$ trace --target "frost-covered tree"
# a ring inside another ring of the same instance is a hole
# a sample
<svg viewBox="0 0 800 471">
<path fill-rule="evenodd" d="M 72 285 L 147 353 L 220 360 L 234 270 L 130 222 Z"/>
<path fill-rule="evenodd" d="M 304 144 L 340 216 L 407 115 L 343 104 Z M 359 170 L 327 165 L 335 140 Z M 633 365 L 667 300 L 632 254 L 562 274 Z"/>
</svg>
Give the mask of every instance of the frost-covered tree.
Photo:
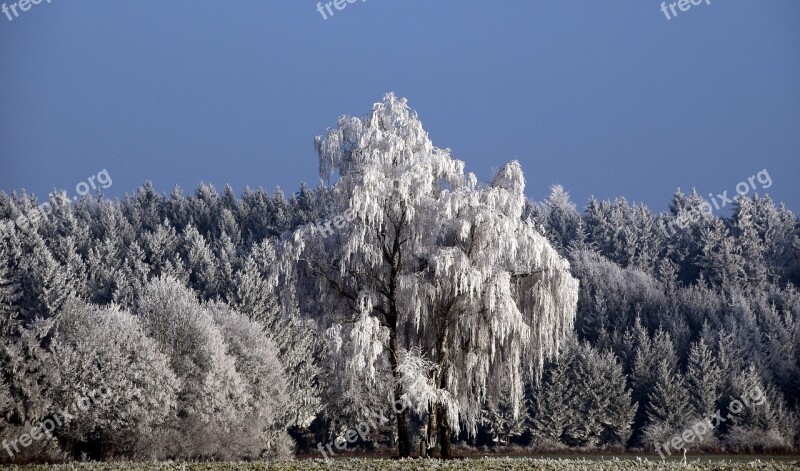
<svg viewBox="0 0 800 471">
<path fill-rule="evenodd" d="M 692 345 L 687 366 L 686 383 L 688 390 L 691 404 L 697 417 L 708 417 L 713 415 L 716 409 L 717 402 L 720 397 L 722 376 L 721 372 L 711 351 L 702 338 Z"/>
<path fill-rule="evenodd" d="M 183 245 L 186 249 L 187 267 L 190 273 L 189 282 L 193 289 L 201 294 L 206 299 L 212 299 L 217 295 L 218 289 L 218 278 L 216 270 L 217 266 L 214 259 L 214 255 L 206 240 L 195 227 L 189 224 L 184 231 L 184 241 Z"/>
<path fill-rule="evenodd" d="M 561 185 L 554 185 L 548 198 L 537 207 L 535 220 L 545 228 L 545 235 L 551 243 L 562 255 L 566 255 L 571 246 L 583 244 L 583 227 L 584 223 L 574 204 L 570 201 L 569 194 Z"/>
<path fill-rule="evenodd" d="M 329 177 L 336 171 L 340 178 L 331 189 L 331 205 L 325 211 L 332 220 L 333 228 L 306 227 L 296 234 L 294 249 L 304 276 L 313 282 L 300 285 L 320 309 L 334 343 L 333 353 L 347 359 L 343 371 L 354 381 L 384 382 L 389 374 L 394 385 L 392 401 L 410 400 L 418 414 L 435 414 L 443 456 L 448 456 L 451 430 L 458 431 L 462 423 L 473 433 L 490 383 L 499 373 L 496 362 L 507 361 L 512 369 L 514 407 L 519 408 L 523 373 L 534 374 L 547 357 L 554 354 L 564 333 L 572 327 L 578 284 L 569 274 L 569 265 L 530 224 L 522 221 L 524 179 L 517 163 L 506 165 L 488 186 L 478 186 L 474 176 L 464 172 L 464 163 L 452 158 L 448 150 L 434 147 L 415 113 L 400 99 L 389 93 L 366 117 L 341 117 L 338 128 L 317 139 L 322 176 Z M 408 456 L 410 449 L 405 411 L 396 413 L 399 455 Z"/>
<path fill-rule="evenodd" d="M 668 389 L 671 385 L 672 375 L 678 373 L 678 360 L 672 340 L 667 333 L 659 329 L 652 338 L 641 324 L 637 323 L 634 329 L 635 345 L 633 363 L 631 367 L 631 380 L 634 400 L 640 405 L 635 418 L 635 428 L 640 431 L 647 424 L 653 424 L 653 414 L 671 413 L 670 407 L 679 404 L 687 408 L 689 404 L 674 399 L 671 393 L 686 393 L 683 386 L 674 390 Z M 670 402 L 656 405 L 657 412 L 653 412 L 651 400 L 661 400 Z M 660 380 L 663 388 L 667 388 L 666 393 L 662 394 L 654 393 Z M 676 411 L 682 420 L 686 420 L 686 409 Z M 656 416 L 656 422 L 664 421 L 662 417 Z M 672 419 L 672 414 L 667 416 Z"/>
<path fill-rule="evenodd" d="M 131 196 L 126 196 L 122 202 L 121 209 L 125 216 L 137 230 L 138 234 L 154 231 L 158 228 L 162 221 L 163 207 L 166 205 L 165 198 L 157 193 L 152 184 L 152 182 L 148 181 L 138 189 L 135 195 Z"/>
<path fill-rule="evenodd" d="M 146 233 L 142 236 L 142 246 L 146 255 L 146 261 L 154 276 L 159 276 L 172 277 L 185 282 L 188 278 L 188 274 L 186 270 L 184 261 L 181 259 L 178 247 L 182 244 L 175 229 L 168 220 L 165 220 L 153 230 Z"/>
<path fill-rule="evenodd" d="M 266 239 L 253 245 L 241 268 L 236 274 L 235 290 L 225 296 L 230 304 L 251 319 L 259 323 L 278 348 L 278 354 L 284 369 L 288 393 L 292 400 L 285 408 L 287 416 L 283 418 L 288 425 L 308 427 L 321 407 L 318 357 L 321 344 L 311 322 L 300 318 L 292 290 L 281 286 L 281 274 L 278 269 L 280 265 L 272 240 Z"/>
<path fill-rule="evenodd" d="M 781 397 L 773 387 L 766 387 L 757 370 L 752 365 L 734 376 L 725 399 L 729 422 L 726 424 L 728 431 L 725 441 L 736 448 L 751 451 L 781 451 L 791 448 L 798 434 L 797 425 L 798 418 L 797 411 L 788 408 Z"/>
<path fill-rule="evenodd" d="M 169 359 L 160 352 L 157 343 L 146 336 L 137 318 L 115 307 L 100 309 L 72 299 L 66 306 L 63 313 L 56 318 L 49 348 L 54 369 L 49 393 L 58 409 L 70 407 L 76 413 L 75 417 L 58 427 L 55 434 L 71 445 L 69 452 L 78 458 L 83 451 L 97 458 L 120 456 L 144 458 L 158 458 L 161 444 L 152 438 L 159 428 L 168 426 L 170 418 L 175 412 L 179 382 L 169 366 Z M 85 401 L 87 397 L 92 403 L 82 402 L 80 409 L 72 406 L 78 401 Z"/>
<path fill-rule="evenodd" d="M 678 267 L 679 280 L 687 284 L 695 282 L 699 276 L 698 261 L 700 254 L 700 243 L 701 235 L 713 222 L 711 215 L 712 206 L 706 201 L 694 190 L 688 196 L 677 189 L 669 206 L 669 213 L 661 216 L 658 221 L 658 226 L 662 233 L 667 239 L 666 243 L 668 256 L 673 263 Z"/>
<path fill-rule="evenodd" d="M 66 267 L 61 265 L 52 254 L 39 234 L 31 229 L 21 229 L 18 233 L 21 244 L 20 281 L 22 292 L 19 302 L 23 320 L 27 323 L 39 318 L 50 318 L 59 312 L 69 297 L 73 295 L 75 289 L 70 283 L 70 276 Z"/>
<path fill-rule="evenodd" d="M 207 306 L 224 339 L 227 349 L 227 353 L 235 359 L 236 370 L 244 381 L 247 401 L 246 408 L 240 412 L 247 422 L 239 424 L 239 428 L 251 430 L 249 435 L 240 433 L 222 437 L 228 454 L 236 456 L 247 456 L 251 449 L 261 449 L 261 456 L 274 456 L 289 457 L 293 452 L 293 443 L 284 430 L 293 416 L 289 413 L 291 403 L 294 399 L 288 389 L 282 366 L 279 359 L 279 352 L 273 341 L 266 335 L 263 328 L 260 324 L 233 310 L 223 303 L 216 302 Z"/>
<path fill-rule="evenodd" d="M 418 255 L 429 265 L 423 271 L 405 276 L 400 282 L 405 305 L 411 311 L 411 329 L 419 333 L 412 340 L 434 363 L 430 384 L 433 389 L 414 399 L 426 405 L 436 420 L 443 457 L 449 455 L 450 429 L 458 431 L 462 423 L 471 434 L 475 433 L 485 398 L 491 393 L 508 395 L 513 418 L 518 418 L 521 407 L 524 381 L 540 373 L 545 359 L 556 354 L 561 341 L 573 327 L 577 284 L 569 273 L 569 265 L 529 223 L 521 219 L 524 202 L 524 180 L 519 163 L 513 162 L 501 168 L 489 186 L 466 187 L 442 194 L 437 206 L 438 236 L 432 248 Z M 507 390 L 497 390 L 505 375 Z M 438 400 L 430 400 L 436 390 L 440 391 Z"/>
<path fill-rule="evenodd" d="M 689 397 L 682 375 L 671 366 L 669 360 L 663 359 L 658 363 L 655 380 L 648 398 L 647 411 L 649 426 L 664 426 L 674 431 L 684 426 L 692 418 Z"/>
<path fill-rule="evenodd" d="M 246 383 L 236 368 L 236 360 L 228 354 L 224 338 L 213 317 L 197 300 L 191 291 L 174 278 L 160 277 L 151 281 L 136 311 L 148 335 L 153 338 L 170 361 L 170 366 L 181 382 L 177 405 L 177 423 L 166 434 L 165 440 L 171 444 L 170 455 L 185 457 L 198 457 L 241 458 L 227 444 L 238 437 L 242 443 L 251 443 L 252 430 L 246 417 L 249 400 Z M 251 447 L 247 456 L 257 457 L 260 451 Z"/>
<path fill-rule="evenodd" d="M 19 279 L 19 252 L 13 245 L 12 235 L 0 233 L 0 336 L 9 336 L 15 331 L 17 324 L 18 307 L 17 302 L 21 295 Z M 14 256 L 14 252 L 17 252 L 17 256 Z"/>
<path fill-rule="evenodd" d="M 756 205 L 756 200 L 745 197 L 738 197 L 735 203 L 732 220 L 732 231 L 735 236 L 742 255 L 748 290 L 758 292 L 764 289 L 771 271 L 766 259 L 766 247 L 762 235 L 767 236 L 768 227 L 764 227 L 766 221 L 760 220 L 758 213 L 759 209 Z"/>
<path fill-rule="evenodd" d="M 621 366 L 611 353 L 602 354 L 586 343 L 571 341 L 566 345 L 564 353 L 553 366 L 553 370 L 547 374 L 544 382 L 534 387 L 533 431 L 535 436 L 573 446 L 624 446 L 631 434 L 633 421 L 637 406 L 631 403 L 631 395 Z"/>
<path fill-rule="evenodd" d="M 527 424 L 531 421 L 528 412 L 530 406 L 528 398 L 524 398 L 521 410 L 515 410 L 512 396 L 511 373 L 509 368 L 504 368 L 500 381 L 489 387 L 497 390 L 487 394 L 488 403 L 483 412 L 481 424 L 485 426 L 491 435 L 493 444 L 505 445 L 511 443 L 512 439 L 522 436 L 527 429 Z"/>
<path fill-rule="evenodd" d="M 574 412 L 566 401 L 570 396 L 570 386 L 566 358 L 560 356 L 558 361 L 552 363 L 549 368 L 546 368 L 540 381 L 535 382 L 532 388 L 531 414 L 531 427 L 534 437 L 540 441 L 544 440 L 545 444 L 560 443 L 563 438 L 566 425 L 574 420 Z"/>
<path fill-rule="evenodd" d="M 638 322 L 644 323 L 646 328 L 655 329 L 667 309 L 667 301 L 662 284 L 647 274 L 635 269 L 623 269 L 603 256 L 590 251 L 578 250 L 571 253 L 571 265 L 574 275 L 581 281 L 576 328 L 582 339 L 588 340 L 597 348 L 619 348 L 618 343 L 603 345 L 602 333 L 606 331 L 613 337 L 618 337 L 623 332 Z"/>
</svg>

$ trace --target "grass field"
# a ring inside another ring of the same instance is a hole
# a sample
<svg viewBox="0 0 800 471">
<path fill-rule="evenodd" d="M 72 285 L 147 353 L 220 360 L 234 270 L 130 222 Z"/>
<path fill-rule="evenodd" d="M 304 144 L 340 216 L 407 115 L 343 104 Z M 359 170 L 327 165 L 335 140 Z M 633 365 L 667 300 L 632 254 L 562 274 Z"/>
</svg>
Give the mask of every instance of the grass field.
<svg viewBox="0 0 800 471">
<path fill-rule="evenodd" d="M 51 465 L 12 466 L 5 469 L 32 471 L 61 471 L 74 470 L 97 471 L 166 470 L 194 471 L 263 470 L 286 471 L 335 470 L 406 471 L 427 469 L 444 471 L 455 470 L 497 471 L 502 470 L 546 470 L 550 471 L 573 470 L 602 471 L 621 470 L 721 470 L 800 470 L 800 457 L 777 457 L 773 459 L 743 458 L 701 458 L 689 459 L 685 465 L 679 460 L 665 461 L 648 459 L 614 458 L 605 457 L 573 459 L 556 458 L 487 458 L 444 461 L 430 460 L 347 459 L 326 461 L 322 460 L 303 460 L 268 463 L 264 462 L 232 463 L 190 463 L 168 462 L 147 464 L 143 463 L 79 463 L 63 465 Z"/>
</svg>

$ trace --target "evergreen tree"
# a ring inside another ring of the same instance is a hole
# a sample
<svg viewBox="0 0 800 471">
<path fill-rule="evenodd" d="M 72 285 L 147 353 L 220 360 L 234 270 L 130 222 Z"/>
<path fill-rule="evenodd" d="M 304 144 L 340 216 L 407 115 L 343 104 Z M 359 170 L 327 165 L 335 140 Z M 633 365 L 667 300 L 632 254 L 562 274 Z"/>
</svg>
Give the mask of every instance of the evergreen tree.
<svg viewBox="0 0 800 471">
<path fill-rule="evenodd" d="M 561 357 L 546 370 L 545 380 L 534 386 L 534 398 L 532 414 L 532 426 L 535 436 L 573 446 L 624 446 L 630 437 L 637 405 L 631 403 L 631 392 L 627 386 L 627 381 L 621 366 L 611 353 L 602 354 L 587 344 L 572 340 L 567 343 Z"/>
<path fill-rule="evenodd" d="M 181 245 L 186 248 L 186 264 L 189 274 L 189 282 L 191 287 L 197 292 L 201 294 L 204 299 L 212 299 L 218 294 L 219 290 L 218 284 L 220 281 L 216 270 L 217 264 L 214 255 L 205 238 L 191 224 L 185 228 L 183 238 L 185 242 Z"/>
<path fill-rule="evenodd" d="M 22 234 L 21 280 L 22 294 L 20 301 L 21 313 L 26 325 L 38 318 L 51 318 L 59 312 L 68 298 L 74 294 L 75 288 L 70 285 L 70 276 L 66 269 L 60 265 L 47 248 L 41 237 L 35 232 L 23 229 Z"/>
<path fill-rule="evenodd" d="M 721 372 L 710 350 L 702 338 L 691 346 L 687 369 L 686 382 L 690 397 L 690 401 L 696 415 L 701 418 L 713 416 L 720 396 L 722 381 Z"/>
<path fill-rule="evenodd" d="M 10 336 L 17 329 L 17 318 L 19 311 L 17 302 L 21 296 L 21 287 L 19 279 L 19 256 L 18 247 L 13 247 L 12 235 L 0 233 L 0 337 Z"/>
<path fill-rule="evenodd" d="M 732 231 L 736 238 L 743 262 L 743 266 L 746 278 L 746 287 L 753 292 L 761 292 L 765 287 L 768 279 L 769 271 L 765 257 L 766 249 L 761 234 L 767 235 L 768 223 L 761 218 L 762 214 L 758 214 L 759 210 L 754 199 L 741 196 L 735 202 L 732 220 Z"/>
<path fill-rule="evenodd" d="M 721 287 L 724 291 L 729 292 L 742 286 L 746 281 L 745 261 L 742 256 L 741 249 L 721 219 L 715 219 L 711 226 L 703 231 L 700 240 L 700 252 L 697 263 L 702 275 L 712 286 Z"/>
<path fill-rule="evenodd" d="M 535 437 L 558 443 L 563 439 L 566 424 L 573 421 L 573 411 L 566 399 L 570 397 L 566 356 L 563 356 L 546 368 L 541 381 L 534 383 L 531 406 L 531 428 Z"/>
<path fill-rule="evenodd" d="M 689 406 L 689 397 L 682 376 L 671 366 L 669 360 L 661 360 L 658 364 L 655 382 L 648 396 L 647 416 L 650 424 L 659 424 L 664 423 L 675 429 L 682 427 L 690 420 L 692 411 Z"/>
<path fill-rule="evenodd" d="M 553 185 L 549 197 L 540 205 L 536 221 L 544 227 L 544 234 L 559 253 L 566 255 L 570 244 L 578 244 L 582 242 L 582 236 L 581 232 L 582 220 L 574 204 L 570 201 L 568 193 L 559 185 Z"/>
<path fill-rule="evenodd" d="M 706 201 L 694 190 L 687 196 L 678 189 L 674 195 L 669 207 L 669 213 L 659 218 L 658 225 L 666 239 L 668 257 L 679 267 L 678 279 L 686 285 L 693 283 L 697 280 L 700 274 L 699 267 L 699 261 L 701 254 L 701 236 L 709 227 L 714 219 L 711 213 L 711 205 Z"/>
<path fill-rule="evenodd" d="M 227 293 L 226 297 L 235 308 L 253 320 L 261 324 L 278 349 L 278 355 L 284 370 L 291 402 L 287 407 L 288 413 L 287 424 L 304 427 L 308 426 L 321 408 L 320 387 L 320 370 L 318 362 L 320 348 L 315 329 L 310 322 L 300 319 L 292 291 L 287 289 L 283 300 L 281 296 L 279 261 L 271 241 L 265 240 L 253 246 L 242 267 L 236 274 L 236 281 L 233 285 L 234 291 Z"/>
</svg>

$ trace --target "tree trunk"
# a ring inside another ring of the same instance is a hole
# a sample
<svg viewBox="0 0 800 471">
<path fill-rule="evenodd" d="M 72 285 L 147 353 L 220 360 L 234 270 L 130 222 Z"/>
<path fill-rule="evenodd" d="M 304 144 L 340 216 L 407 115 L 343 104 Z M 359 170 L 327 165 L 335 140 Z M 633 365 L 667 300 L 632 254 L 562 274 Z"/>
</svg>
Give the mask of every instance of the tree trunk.
<svg viewBox="0 0 800 471">
<path fill-rule="evenodd" d="M 451 303 L 444 309 L 437 340 L 438 370 L 438 377 L 434 378 L 438 381 L 438 388 L 447 390 L 447 379 L 449 364 L 448 365 L 449 349 L 447 343 L 449 332 L 449 323 L 454 303 Z M 448 459 L 452 457 L 451 448 L 451 429 L 447 417 L 447 413 L 446 406 L 441 404 L 435 407 L 435 420 L 437 424 L 439 439 L 440 454 L 439 455 L 440 459 Z"/>
<path fill-rule="evenodd" d="M 405 458 L 410 457 L 411 451 L 411 447 L 405 408 L 398 412 L 394 404 L 403 404 L 402 398 L 403 392 L 402 386 L 399 383 L 400 375 L 397 369 L 399 361 L 396 353 L 398 347 L 397 343 L 396 330 L 390 327 L 390 349 L 389 356 L 393 377 L 396 383 L 394 390 L 394 397 L 395 403 L 391 404 L 395 413 L 397 424 L 398 448 L 398 454 L 400 458 Z"/>
<path fill-rule="evenodd" d="M 438 426 L 440 446 L 440 458 L 444 460 L 452 458 L 451 433 L 450 425 L 448 421 L 446 412 L 443 407 L 440 407 L 438 413 Z"/>
<path fill-rule="evenodd" d="M 436 447 L 437 437 L 437 414 L 438 408 L 435 406 L 430 406 L 429 411 L 426 432 L 426 456 L 434 456 L 434 452 Z"/>
<path fill-rule="evenodd" d="M 389 309 L 386 318 L 389 330 L 389 357 L 393 378 L 395 382 L 394 395 L 395 402 L 392 406 L 395 412 L 397 423 L 398 445 L 398 454 L 400 458 L 411 457 L 411 444 L 408 429 L 407 419 L 404 406 L 399 413 L 394 404 L 404 404 L 402 399 L 403 391 L 398 370 L 399 360 L 398 356 L 397 321 L 399 317 L 399 311 L 397 305 L 397 284 L 402 260 L 401 243 L 400 239 L 402 228 L 402 224 L 395 225 L 392 247 L 390 252 L 384 249 L 384 258 L 390 266 L 388 285 L 388 292 L 386 296 Z M 405 221 L 405 211 L 401 221 Z"/>
</svg>

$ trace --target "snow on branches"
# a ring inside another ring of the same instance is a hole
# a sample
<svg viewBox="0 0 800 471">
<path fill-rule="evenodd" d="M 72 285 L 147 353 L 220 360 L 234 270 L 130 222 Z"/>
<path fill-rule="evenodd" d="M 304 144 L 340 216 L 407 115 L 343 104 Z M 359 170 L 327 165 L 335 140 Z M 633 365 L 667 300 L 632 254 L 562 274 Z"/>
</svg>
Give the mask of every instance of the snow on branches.
<svg viewBox="0 0 800 471">
<path fill-rule="evenodd" d="M 340 117 L 337 128 L 316 139 L 321 176 L 331 184 L 329 206 L 318 211 L 333 214 L 350 209 L 356 218 L 330 238 L 296 237 L 286 246 L 298 261 L 298 293 L 313 301 L 307 310 L 326 326 L 334 347 L 330 349 L 350 381 L 374 381 L 378 373 L 391 374 L 395 395 L 410 399 L 418 413 L 436 406 L 456 432 L 463 422 L 473 434 L 482 408 L 504 368 L 496 367 L 502 362 L 512 379 L 512 403 L 520 406 L 523 376 L 539 375 L 545 358 L 556 354 L 559 344 L 574 324 L 579 284 L 569 273 L 569 265 L 522 216 L 525 203 L 523 173 L 516 160 L 503 167 L 489 184 L 479 185 L 475 176 L 464 171 L 464 162 L 451 157 L 449 149 L 436 148 L 406 100 L 389 93 L 366 117 Z"/>
</svg>

